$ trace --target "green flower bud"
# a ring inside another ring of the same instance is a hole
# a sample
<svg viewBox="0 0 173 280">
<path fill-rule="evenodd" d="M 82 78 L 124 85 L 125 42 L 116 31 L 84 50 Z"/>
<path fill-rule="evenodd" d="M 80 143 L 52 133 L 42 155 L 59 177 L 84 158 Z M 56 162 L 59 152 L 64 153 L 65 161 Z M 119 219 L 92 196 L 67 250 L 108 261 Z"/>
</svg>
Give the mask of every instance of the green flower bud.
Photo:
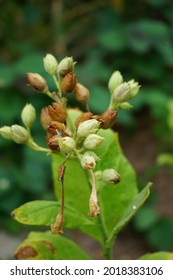
<svg viewBox="0 0 173 280">
<path fill-rule="evenodd" d="M 58 143 L 59 143 L 60 151 L 66 153 L 68 153 L 74 151 L 75 147 L 75 143 L 73 139 L 73 138 L 66 136 L 68 137 L 59 138 Z"/>
<path fill-rule="evenodd" d="M 43 60 L 45 71 L 49 74 L 53 76 L 54 75 L 56 75 L 58 66 L 58 63 L 55 57 L 51 54 L 47 54 L 44 58 Z"/>
<path fill-rule="evenodd" d="M 106 183 L 112 184 L 116 184 L 116 183 L 120 182 L 120 176 L 116 170 L 114 169 L 105 169 L 102 173 L 101 179 Z"/>
<path fill-rule="evenodd" d="M 27 130 L 23 127 L 19 125 L 13 125 L 12 124 L 11 129 L 12 140 L 18 144 L 26 144 L 29 138 L 29 135 Z"/>
<path fill-rule="evenodd" d="M 120 85 L 115 89 L 113 93 L 113 97 L 115 101 L 115 102 L 120 103 L 125 101 L 129 99 L 130 93 L 130 88 L 128 84 L 129 83 L 124 82 L 124 83 Z"/>
<path fill-rule="evenodd" d="M 7 126 L 4 126 L 0 128 L 0 135 L 4 138 L 10 140 L 14 140 L 12 138 L 11 131 L 11 127 Z"/>
<path fill-rule="evenodd" d="M 125 82 L 117 87 L 114 91 L 113 94 L 114 101 L 117 103 L 121 103 L 126 101 L 136 96 L 138 92 L 140 87 L 138 83 L 133 80 L 132 80 L 128 82 Z"/>
<path fill-rule="evenodd" d="M 22 111 L 21 116 L 22 120 L 24 124 L 27 128 L 30 128 L 31 126 L 34 122 L 36 118 L 36 111 L 34 107 L 30 104 L 26 104 Z"/>
<path fill-rule="evenodd" d="M 111 76 L 108 83 L 108 87 L 111 94 L 112 94 L 117 87 L 118 86 L 123 83 L 123 78 L 120 72 L 119 71 L 115 71 Z"/>
<path fill-rule="evenodd" d="M 59 74 L 62 78 L 63 77 L 68 73 L 73 71 L 73 64 L 74 66 L 73 58 L 71 57 L 66 57 L 62 60 L 61 60 L 58 66 L 58 76 Z"/>
<path fill-rule="evenodd" d="M 90 134 L 93 134 L 97 132 L 99 128 L 100 123 L 97 120 L 93 119 L 89 119 L 91 120 L 87 120 L 81 123 L 78 127 L 77 132 L 77 136 L 82 137 L 86 137 Z"/>
<path fill-rule="evenodd" d="M 89 134 L 91 135 L 88 135 L 84 142 L 84 147 L 87 149 L 91 149 L 91 150 L 96 148 L 103 142 L 104 138 L 98 135 L 94 134 Z"/>
<path fill-rule="evenodd" d="M 91 155 L 87 153 L 83 153 L 85 154 L 81 156 L 81 166 L 85 169 L 94 169 L 96 165 L 96 161 L 94 157 Z"/>
</svg>

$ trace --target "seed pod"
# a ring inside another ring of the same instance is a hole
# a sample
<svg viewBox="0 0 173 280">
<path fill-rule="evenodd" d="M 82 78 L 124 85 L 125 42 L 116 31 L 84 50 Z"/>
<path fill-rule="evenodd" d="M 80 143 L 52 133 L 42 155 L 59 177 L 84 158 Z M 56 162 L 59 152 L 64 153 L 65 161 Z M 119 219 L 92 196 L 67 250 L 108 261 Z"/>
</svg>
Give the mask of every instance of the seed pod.
<svg viewBox="0 0 173 280">
<path fill-rule="evenodd" d="M 11 128 L 11 132 L 12 140 L 18 144 L 26 144 L 29 138 L 29 135 L 27 130 L 23 127 L 19 125 L 12 125 Z"/>
<path fill-rule="evenodd" d="M 90 95 L 89 91 L 86 87 L 79 83 L 77 83 L 74 91 L 75 96 L 76 100 L 80 102 L 80 103 L 85 105 L 88 104 L 88 100 Z"/>
<path fill-rule="evenodd" d="M 35 90 L 38 92 L 41 92 L 39 93 L 46 91 L 48 88 L 46 81 L 42 76 L 36 73 L 27 73 L 26 76 L 27 81 L 30 86 Z"/>
<path fill-rule="evenodd" d="M 59 143 L 60 151 L 65 153 L 69 153 L 73 151 L 74 151 L 75 147 L 75 140 L 74 142 L 73 138 L 69 137 L 64 137 L 59 139 Z"/>
<path fill-rule="evenodd" d="M 100 123 L 97 120 L 93 119 L 89 119 L 91 120 L 87 120 L 81 123 L 78 127 L 77 132 L 77 136 L 80 137 L 86 137 L 90 134 L 93 134 L 97 132 L 99 128 Z"/>
<path fill-rule="evenodd" d="M 51 54 L 47 54 L 44 58 L 43 60 L 45 71 L 49 74 L 53 76 L 54 74 L 55 76 L 57 71 L 58 65 L 58 63 L 55 57 Z"/>
<path fill-rule="evenodd" d="M 102 173 L 102 175 L 101 179 L 106 183 L 112 184 L 116 184 L 120 182 L 120 176 L 118 172 L 114 169 L 105 169 Z"/>
<path fill-rule="evenodd" d="M 64 77 L 65 77 L 66 74 L 73 71 L 73 64 L 74 66 L 73 58 L 71 57 L 66 57 L 62 60 L 61 60 L 58 66 L 58 71 L 57 71 L 59 76 Z"/>
<path fill-rule="evenodd" d="M 43 107 L 45 108 L 42 108 L 40 116 L 41 123 L 44 129 L 46 130 L 48 129 L 49 125 L 53 119 L 50 115 L 48 107 Z"/>
<path fill-rule="evenodd" d="M 85 169 L 94 169 L 96 165 L 96 163 L 95 158 L 91 155 L 84 153 L 86 154 L 82 155 L 81 160 L 81 166 Z"/>
<path fill-rule="evenodd" d="M 36 111 L 34 107 L 30 104 L 26 104 L 22 111 L 21 116 L 22 120 L 24 124 L 27 128 L 30 128 L 33 123 L 35 122 L 36 116 Z"/>
<path fill-rule="evenodd" d="M 116 120 L 117 114 L 117 112 L 111 109 L 108 110 L 104 112 L 104 113 L 100 115 L 99 119 L 100 123 L 100 128 L 105 129 L 109 128 L 113 126 Z"/>
<path fill-rule="evenodd" d="M 91 112 L 84 112 L 86 113 L 82 113 L 76 120 L 75 124 L 78 129 L 78 127 L 82 122 L 83 122 L 87 120 L 92 119 L 93 115 Z"/>
<path fill-rule="evenodd" d="M 48 126 L 47 131 L 50 135 L 54 136 L 53 135 L 63 136 L 63 134 L 65 130 L 65 125 L 62 123 L 55 121 L 51 121 L 49 125 Z"/>
<path fill-rule="evenodd" d="M 98 135 L 94 134 L 89 134 L 91 135 L 88 135 L 84 142 L 84 144 L 83 144 L 85 148 L 90 150 L 91 148 L 91 150 L 96 148 L 103 142 L 104 138 Z"/>
<path fill-rule="evenodd" d="M 77 80 L 76 79 L 76 75 L 72 72 L 70 72 L 66 74 L 61 83 L 61 89 L 64 94 L 69 93 L 73 91 L 76 85 Z"/>
<path fill-rule="evenodd" d="M 14 140 L 12 138 L 11 131 L 11 127 L 9 126 L 4 126 L 0 128 L 0 135 L 4 138 L 10 140 Z"/>
<path fill-rule="evenodd" d="M 66 111 L 65 110 L 62 106 L 55 102 L 53 102 L 51 107 L 51 105 L 48 106 L 49 113 L 53 120 L 64 123 L 66 121 L 67 115 Z"/>
<path fill-rule="evenodd" d="M 60 137 L 56 135 L 55 136 L 51 136 L 47 135 L 46 138 L 46 142 L 49 148 L 54 151 L 58 151 L 60 150 L 59 145 L 59 139 Z"/>
</svg>

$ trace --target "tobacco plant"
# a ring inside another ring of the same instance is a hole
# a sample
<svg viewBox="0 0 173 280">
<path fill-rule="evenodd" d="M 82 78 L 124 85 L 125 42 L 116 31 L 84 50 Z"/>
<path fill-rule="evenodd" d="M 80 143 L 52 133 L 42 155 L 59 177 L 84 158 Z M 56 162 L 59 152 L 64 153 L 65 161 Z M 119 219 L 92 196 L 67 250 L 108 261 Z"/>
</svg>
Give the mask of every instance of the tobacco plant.
<svg viewBox="0 0 173 280">
<path fill-rule="evenodd" d="M 30 104 L 26 104 L 21 113 L 23 126 L 17 124 L 1 127 L 0 132 L 1 136 L 18 144 L 24 144 L 35 151 L 42 152 L 51 157 L 54 186 L 54 190 L 57 200 L 53 201 L 38 200 L 29 202 L 12 211 L 12 217 L 19 222 L 28 225 L 41 225 L 50 227 L 47 232 L 31 232 L 28 237 L 17 249 L 15 253 L 15 259 L 90 259 L 91 257 L 76 244 L 65 236 L 64 229 L 77 228 L 99 242 L 102 249 L 103 256 L 107 259 L 113 259 L 112 250 L 118 233 L 125 226 L 148 197 L 149 193 L 150 183 L 139 192 L 137 185 L 135 172 L 121 150 L 118 140 L 118 135 L 111 128 L 116 122 L 118 110 L 127 110 L 133 108 L 129 101 L 138 94 L 140 85 L 133 80 L 125 82 L 120 72 L 116 70 L 110 78 L 108 84 L 110 103 L 106 111 L 99 115 L 90 112 L 89 103 L 90 91 L 83 84 L 79 83 L 75 74 L 75 63 L 72 57 L 64 57 L 59 63 L 53 55 L 47 54 L 43 60 L 44 68 L 47 73 L 52 76 L 55 83 L 56 90 L 51 93 L 45 79 L 37 73 L 26 73 L 27 83 L 42 97 L 44 93 L 51 98 L 51 103 L 41 110 L 40 116 L 41 124 L 45 132 L 45 140 L 48 148 L 39 146 L 35 141 L 31 132 L 31 128 L 36 118 L 36 109 Z M 84 112 L 77 108 L 73 109 L 68 107 L 69 97 L 72 93 L 78 102 L 82 104 Z M 171 258 L 173 255 L 166 254 L 154 254 L 154 258 Z M 142 258 L 152 258 L 151 255 Z"/>
</svg>

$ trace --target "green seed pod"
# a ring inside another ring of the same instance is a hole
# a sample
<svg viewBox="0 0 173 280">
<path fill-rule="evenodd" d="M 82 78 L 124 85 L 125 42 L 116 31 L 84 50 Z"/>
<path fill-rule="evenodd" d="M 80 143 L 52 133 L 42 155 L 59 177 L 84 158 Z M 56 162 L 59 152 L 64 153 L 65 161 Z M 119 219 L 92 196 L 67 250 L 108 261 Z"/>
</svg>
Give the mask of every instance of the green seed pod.
<svg viewBox="0 0 173 280">
<path fill-rule="evenodd" d="M 97 120 L 93 119 L 89 119 L 91 120 L 87 120 L 81 123 L 78 127 L 77 132 L 77 136 L 82 137 L 86 137 L 90 134 L 93 134 L 97 132 L 99 128 L 100 123 Z"/>
<path fill-rule="evenodd" d="M 94 134 L 89 134 L 91 135 L 88 135 L 84 142 L 84 146 L 85 148 L 90 150 L 91 148 L 91 150 L 96 148 L 103 142 L 104 138 L 98 135 Z"/>
<path fill-rule="evenodd" d="M 58 63 L 55 57 L 51 54 L 47 54 L 44 58 L 43 60 L 45 71 L 52 76 L 56 75 L 58 66 Z"/>
<path fill-rule="evenodd" d="M 96 165 L 96 161 L 94 157 L 93 156 L 86 153 L 83 155 L 82 154 L 81 161 L 81 166 L 85 169 L 94 169 Z"/>
<path fill-rule="evenodd" d="M 30 128 L 35 121 L 36 117 L 36 111 L 34 107 L 30 104 L 26 104 L 22 111 L 21 116 L 22 120 L 24 124 L 27 128 Z"/>
<path fill-rule="evenodd" d="M 29 138 L 29 135 L 27 130 L 23 127 L 19 125 L 12 125 L 11 128 L 11 132 L 12 140 L 18 144 L 26 144 Z"/>
<path fill-rule="evenodd" d="M 112 184 L 116 184 L 116 183 L 120 182 L 120 176 L 118 172 L 114 169 L 105 169 L 102 173 L 101 179 L 106 183 Z"/>
<path fill-rule="evenodd" d="M 60 151 L 65 153 L 69 153 L 73 151 L 74 151 L 75 147 L 75 140 L 74 142 L 73 138 L 66 136 L 67 137 L 59 138 L 59 143 Z"/>
<path fill-rule="evenodd" d="M 12 138 L 11 131 L 11 127 L 7 126 L 4 126 L 0 128 L 0 135 L 4 138 L 10 140 L 14 140 Z"/>
</svg>

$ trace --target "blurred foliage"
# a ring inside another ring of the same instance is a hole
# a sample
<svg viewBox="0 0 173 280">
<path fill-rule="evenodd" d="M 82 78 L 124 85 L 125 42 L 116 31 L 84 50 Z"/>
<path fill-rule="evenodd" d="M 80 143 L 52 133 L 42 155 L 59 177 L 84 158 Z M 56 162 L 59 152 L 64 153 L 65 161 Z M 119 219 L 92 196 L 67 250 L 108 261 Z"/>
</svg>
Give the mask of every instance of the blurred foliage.
<svg viewBox="0 0 173 280">
<path fill-rule="evenodd" d="M 76 72 L 81 82 L 91 89 L 91 110 L 99 113 L 105 109 L 109 101 L 109 96 L 107 88 L 107 81 L 113 71 L 119 69 L 127 80 L 133 77 L 142 85 L 141 93 L 133 102 L 134 108 L 133 113 L 129 111 L 123 113 L 119 112 L 118 123 L 126 127 L 126 129 L 139 123 L 140 117 L 146 114 L 150 116 L 152 127 L 158 137 L 158 142 L 163 141 L 162 151 L 171 152 L 172 132 L 167 125 L 168 111 L 168 104 L 172 95 L 173 55 L 173 2 L 169 0 L 134 0 L 132 5 L 131 1 L 123 0 L 92 0 L 86 1 L 52 0 L 48 1 L 34 0 L 14 0 L 8 1 L 0 0 L 0 110 L 0 126 L 19 122 L 20 112 L 26 102 L 32 103 L 39 111 L 48 101 L 46 96 L 41 99 L 26 86 L 25 72 L 37 72 L 43 75 L 43 67 L 42 58 L 48 51 L 56 56 L 61 57 L 68 55 L 73 56 L 75 60 L 79 61 L 80 66 L 76 65 Z M 52 198 L 52 186 L 50 164 L 50 159 L 31 151 L 27 148 L 0 139 L 0 210 L 3 216 L 8 215 L 11 210 L 31 199 Z M 33 129 L 33 134 L 40 144 L 44 144 L 44 133 L 39 124 L 39 115 Z M 48 81 L 51 89 L 52 81 L 47 76 Z M 16 232 L 15 225 L 10 230 Z M 1 224 L 6 226 L 5 222 Z"/>
</svg>

